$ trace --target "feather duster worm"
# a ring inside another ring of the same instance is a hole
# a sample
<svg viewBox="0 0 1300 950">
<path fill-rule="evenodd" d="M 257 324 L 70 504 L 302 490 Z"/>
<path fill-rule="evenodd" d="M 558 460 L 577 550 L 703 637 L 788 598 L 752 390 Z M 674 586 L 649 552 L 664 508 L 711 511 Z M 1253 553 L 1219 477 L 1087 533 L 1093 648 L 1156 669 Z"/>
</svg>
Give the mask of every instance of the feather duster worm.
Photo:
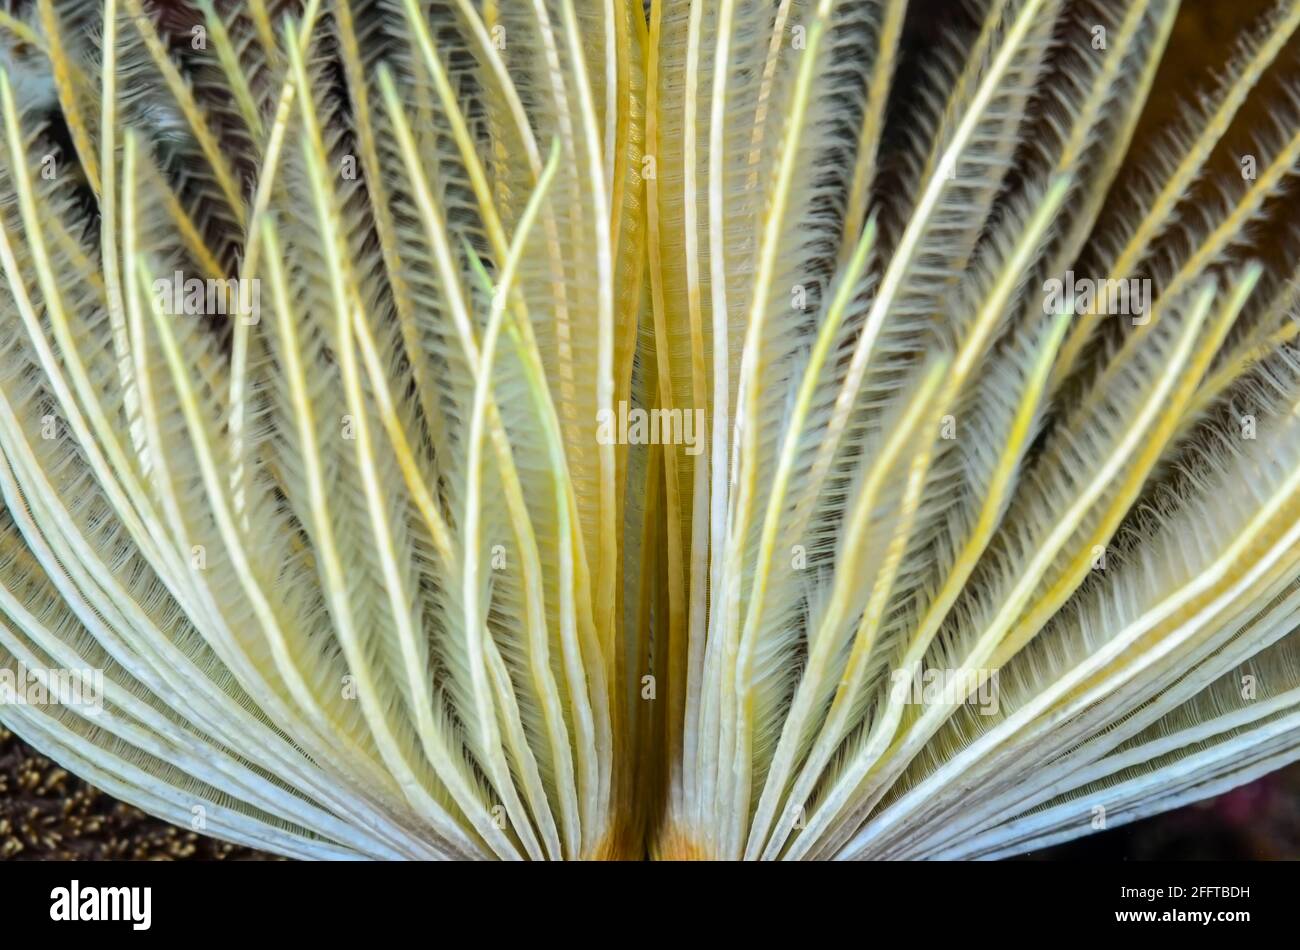
<svg viewBox="0 0 1300 950">
<path fill-rule="evenodd" d="M 1202 798 L 1300 757 L 1300 377 L 1288 274 L 1251 261 L 1245 242 L 1300 162 L 1296 93 L 1271 67 L 1300 24 L 1300 3 L 1283 0 L 1242 40 L 1217 87 L 1150 147 L 1133 136 L 1178 10 L 1176 0 L 983 0 L 964 5 L 941 44 L 901 57 L 902 0 L 723 0 L 479 2 L 475 0 L 197 0 L 159 15 L 144 0 L 38 1 L 0 19 L 6 45 L 0 178 L 0 664 L 48 683 L 54 670 L 95 670 L 95 702 L 5 702 L 0 719 L 50 757 L 143 810 L 227 840 L 302 858 L 975 858 L 1011 854 Z M 1231 181 L 1209 174 L 1241 106 L 1264 78 L 1277 115 Z"/>
</svg>

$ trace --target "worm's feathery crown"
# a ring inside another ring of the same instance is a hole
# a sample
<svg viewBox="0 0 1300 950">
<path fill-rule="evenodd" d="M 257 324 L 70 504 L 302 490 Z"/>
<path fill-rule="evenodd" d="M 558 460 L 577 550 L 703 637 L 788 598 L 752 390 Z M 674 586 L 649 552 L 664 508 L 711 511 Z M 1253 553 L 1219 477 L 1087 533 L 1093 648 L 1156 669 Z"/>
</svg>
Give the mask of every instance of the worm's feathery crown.
<svg viewBox="0 0 1300 950">
<path fill-rule="evenodd" d="M 103 671 L 98 703 L 4 703 L 0 717 L 28 740 L 114 795 L 220 837 L 300 857 L 986 857 L 1013 853 L 1209 795 L 1298 757 L 1300 406 L 1289 273 L 1252 262 L 1244 247 L 1300 161 L 1294 87 L 1267 79 L 1300 21 L 1300 3 L 1281 0 L 1239 44 L 1218 86 L 1152 147 L 1133 136 L 1178 11 L 1176 0 L 979 0 L 941 43 L 902 55 L 907 5 L 899 0 L 639 1 L 200 0 L 162 17 L 142 0 L 34 0 L 28 15 L 4 13 L 0 190 L 0 667 Z M 1208 172 L 1244 102 L 1264 79 L 1278 120 L 1224 185 Z"/>
</svg>

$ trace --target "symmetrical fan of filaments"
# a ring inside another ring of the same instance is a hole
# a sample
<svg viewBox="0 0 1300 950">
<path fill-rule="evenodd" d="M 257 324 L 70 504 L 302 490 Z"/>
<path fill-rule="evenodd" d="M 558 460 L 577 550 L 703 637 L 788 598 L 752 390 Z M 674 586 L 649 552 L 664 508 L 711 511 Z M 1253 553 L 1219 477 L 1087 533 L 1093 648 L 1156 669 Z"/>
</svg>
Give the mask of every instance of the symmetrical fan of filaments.
<svg viewBox="0 0 1300 950">
<path fill-rule="evenodd" d="M 94 784 L 163 818 L 284 855 L 321 858 L 996 857 L 1062 840 L 1216 793 L 1300 757 L 1300 386 L 1289 262 L 1255 264 L 1246 241 L 1300 162 L 1300 99 L 1275 64 L 1300 24 L 1300 3 L 1282 0 L 1238 44 L 1215 86 L 1171 128 L 1135 142 L 1135 129 L 1177 16 L 1177 0 L 973 0 L 958 9 L 942 40 L 902 55 L 902 0 L 552 0 L 200 0 L 159 20 L 142 0 L 32 0 L 30 15 L 0 15 L 5 57 L 0 185 L 0 667 L 104 671 L 101 704 L 0 705 L 0 720 Z M 1266 95 L 1273 123 L 1236 142 L 1239 108 Z M 1077 289 L 1092 281 L 1134 289 L 1124 316 Z M 234 313 L 190 296 L 191 280 L 234 289 Z M 627 431 L 616 421 L 651 409 L 662 426 Z M 1213 172 L 1225 151 L 1251 160 Z"/>
</svg>

